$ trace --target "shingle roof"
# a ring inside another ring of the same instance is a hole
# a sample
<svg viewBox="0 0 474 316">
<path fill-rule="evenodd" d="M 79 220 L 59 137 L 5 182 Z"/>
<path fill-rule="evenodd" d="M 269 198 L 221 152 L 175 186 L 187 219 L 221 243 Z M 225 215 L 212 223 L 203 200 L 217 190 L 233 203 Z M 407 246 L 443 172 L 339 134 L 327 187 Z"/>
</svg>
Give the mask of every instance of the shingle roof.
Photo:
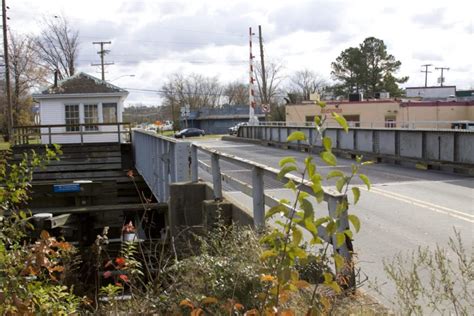
<svg viewBox="0 0 474 316">
<path fill-rule="evenodd" d="M 39 94 L 43 95 L 73 94 L 90 93 L 108 93 L 127 92 L 127 91 L 118 87 L 87 74 L 82 72 L 76 74 L 63 80 L 58 82 L 57 86 L 55 88 L 53 85 L 44 90 Z"/>
</svg>

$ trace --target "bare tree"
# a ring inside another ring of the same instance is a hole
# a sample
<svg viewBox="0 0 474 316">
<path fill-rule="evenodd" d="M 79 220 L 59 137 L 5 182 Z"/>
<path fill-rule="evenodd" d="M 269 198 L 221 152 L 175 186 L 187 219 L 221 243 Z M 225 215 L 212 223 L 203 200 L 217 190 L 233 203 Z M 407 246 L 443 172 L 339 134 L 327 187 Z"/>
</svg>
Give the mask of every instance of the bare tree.
<svg viewBox="0 0 474 316">
<path fill-rule="evenodd" d="M 39 57 L 36 52 L 34 40 L 28 37 L 10 33 L 9 50 L 9 58 L 10 69 L 12 76 L 12 87 L 13 93 L 12 97 L 13 113 L 13 119 L 15 125 L 31 123 L 31 107 L 33 103 L 31 97 L 31 89 L 46 84 L 47 69 L 40 65 Z"/>
<path fill-rule="evenodd" d="M 227 103 L 231 105 L 248 105 L 249 101 L 249 96 L 248 85 L 236 81 L 227 84 L 224 89 L 223 94 L 227 99 Z"/>
<path fill-rule="evenodd" d="M 327 82 L 316 73 L 307 69 L 296 71 L 290 78 L 289 93 L 294 93 L 301 96 L 303 100 L 310 100 L 310 95 L 314 93 L 321 93 L 326 86 L 327 86 Z"/>
<path fill-rule="evenodd" d="M 43 64 L 49 69 L 51 73 L 58 69 L 59 80 L 74 75 L 78 54 L 79 36 L 79 32 L 71 27 L 66 19 L 62 17 L 56 17 L 54 18 L 44 19 L 44 27 L 42 32 L 36 39 L 36 45 L 37 51 Z"/>
<path fill-rule="evenodd" d="M 271 61 L 266 64 L 265 69 L 266 77 L 266 91 L 269 102 L 271 115 L 273 120 L 282 120 L 283 115 L 282 114 L 279 105 L 282 99 L 282 92 L 280 88 L 284 77 L 282 74 L 283 66 L 281 63 L 275 61 Z M 262 68 L 260 64 L 257 64 L 255 68 L 256 75 L 256 79 L 258 91 L 257 96 L 261 104 L 263 103 Z"/>
</svg>

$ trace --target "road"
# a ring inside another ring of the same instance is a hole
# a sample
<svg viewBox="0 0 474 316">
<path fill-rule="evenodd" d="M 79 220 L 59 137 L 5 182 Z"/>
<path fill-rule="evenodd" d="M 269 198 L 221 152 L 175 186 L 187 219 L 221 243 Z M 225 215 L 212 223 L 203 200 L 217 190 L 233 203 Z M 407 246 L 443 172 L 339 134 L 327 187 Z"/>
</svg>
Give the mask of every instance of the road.
<svg viewBox="0 0 474 316">
<path fill-rule="evenodd" d="M 381 163 L 365 166 L 362 172 L 370 178 L 372 185 L 371 191 L 363 191 L 359 202 L 356 206 L 352 206 L 350 212 L 356 214 L 361 220 L 361 230 L 354 238 L 354 247 L 362 273 L 368 276 L 372 283 L 375 279 L 382 284 L 388 281 L 383 266 L 383 260 L 389 260 L 399 252 L 407 253 L 423 246 L 435 247 L 437 245 L 446 246 L 449 238 L 455 229 L 460 232 L 467 250 L 472 253 L 473 249 L 474 215 L 474 178 L 457 174 L 423 170 Z M 280 159 L 287 156 L 294 156 L 302 165 L 307 153 L 286 150 L 250 144 L 216 140 L 203 140 L 195 142 L 201 145 L 244 158 L 276 168 Z M 221 171 L 245 182 L 251 183 L 251 172 L 224 161 L 221 165 Z M 395 295 L 395 288 L 390 282 L 381 287 L 384 296 L 378 295 L 365 284 L 365 290 L 386 304 Z M 265 192 L 275 195 L 288 195 L 279 182 L 265 180 Z M 337 168 L 349 174 L 351 167 L 351 160 L 338 158 Z M 324 175 L 334 168 L 325 166 L 320 159 L 316 158 L 318 170 Z M 228 185 L 223 188 L 229 194 L 235 194 L 241 201 L 247 198 Z M 200 155 L 200 159 L 210 164 L 208 157 Z M 329 182 L 327 187 L 334 186 L 334 182 Z M 353 183 L 362 186 L 362 181 Z M 251 205 L 250 199 L 246 202 Z"/>
</svg>

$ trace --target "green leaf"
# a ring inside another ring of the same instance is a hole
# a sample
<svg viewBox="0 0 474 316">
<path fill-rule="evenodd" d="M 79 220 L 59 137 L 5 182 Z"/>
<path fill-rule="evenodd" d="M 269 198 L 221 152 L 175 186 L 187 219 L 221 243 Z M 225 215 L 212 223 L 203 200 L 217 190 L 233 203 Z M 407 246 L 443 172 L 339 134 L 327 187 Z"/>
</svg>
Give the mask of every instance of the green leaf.
<svg viewBox="0 0 474 316">
<path fill-rule="evenodd" d="M 297 164 L 296 163 L 296 159 L 293 157 L 290 156 L 282 158 L 279 162 L 279 166 L 281 167 L 289 163 Z"/>
<path fill-rule="evenodd" d="M 330 179 L 336 177 L 343 177 L 344 175 L 344 173 L 342 171 L 338 170 L 333 170 L 328 173 L 326 178 L 329 180 Z"/>
<path fill-rule="evenodd" d="M 326 151 L 322 151 L 320 155 L 321 159 L 327 164 L 331 166 L 336 166 L 337 162 L 337 160 L 335 156 L 330 152 Z"/>
<path fill-rule="evenodd" d="M 360 189 L 357 187 L 352 187 L 352 189 L 351 189 L 354 196 L 354 206 L 359 201 L 360 195 Z"/>
<path fill-rule="evenodd" d="M 332 115 L 333 117 L 344 130 L 347 134 L 348 133 L 349 127 L 347 123 L 347 122 L 343 116 L 341 116 L 334 112 L 332 112 Z"/>
<path fill-rule="evenodd" d="M 326 107 L 326 102 L 322 101 L 318 101 L 317 104 L 322 108 Z"/>
<path fill-rule="evenodd" d="M 366 162 L 362 162 L 362 165 L 366 166 L 364 165 L 370 165 L 376 163 L 373 161 L 364 161 Z"/>
<path fill-rule="evenodd" d="M 332 141 L 330 137 L 325 136 L 324 138 L 323 136 L 323 147 L 324 147 L 326 151 L 330 152 L 332 147 Z"/>
<path fill-rule="evenodd" d="M 261 260 L 265 260 L 272 257 L 275 257 L 279 254 L 274 250 L 267 250 L 263 252 L 260 257 Z"/>
<path fill-rule="evenodd" d="M 333 275 L 331 273 L 325 272 L 323 274 L 324 280 L 324 284 L 328 284 L 332 282 L 333 280 Z"/>
<path fill-rule="evenodd" d="M 311 217 L 308 217 L 304 219 L 303 224 L 306 229 L 314 236 L 317 236 L 317 229 Z"/>
<path fill-rule="evenodd" d="M 351 230 L 349 229 L 344 230 L 343 232 L 348 238 L 353 239 L 353 234 Z"/>
<path fill-rule="evenodd" d="M 301 191 L 298 194 L 298 202 L 303 203 L 303 201 L 309 197 L 310 196 L 307 192 Z"/>
<path fill-rule="evenodd" d="M 309 156 L 310 157 L 305 158 L 305 165 L 308 171 L 309 178 L 313 177 L 314 174 L 316 170 L 316 166 L 312 163 L 313 157 Z"/>
<path fill-rule="evenodd" d="M 360 227 L 360 222 L 359 218 L 355 215 L 351 214 L 348 215 L 348 220 L 350 221 L 354 228 L 357 234 L 358 231 L 359 233 Z"/>
<path fill-rule="evenodd" d="M 299 131 L 295 131 L 288 136 L 287 141 L 287 142 L 296 141 L 302 141 L 306 140 L 306 136 L 303 132 Z"/>
<path fill-rule="evenodd" d="M 318 227 L 325 223 L 329 221 L 329 218 L 327 217 L 323 217 L 318 219 L 315 221 L 315 226 Z"/>
<path fill-rule="evenodd" d="M 314 120 L 315 125 L 318 126 L 321 124 L 321 117 L 317 115 L 315 115 Z"/>
<path fill-rule="evenodd" d="M 303 237 L 301 230 L 296 227 L 293 227 L 292 230 L 292 234 L 293 238 L 292 241 L 295 246 L 299 245 Z"/>
<path fill-rule="evenodd" d="M 366 186 L 367 186 L 368 190 L 370 190 L 371 184 L 369 178 L 364 174 L 359 174 L 359 178 L 363 181 Z"/>
<path fill-rule="evenodd" d="M 336 267 L 336 270 L 339 271 L 344 267 L 344 263 L 345 261 L 343 257 L 337 253 L 334 253 L 334 259 Z"/>
<path fill-rule="evenodd" d="M 284 186 L 286 188 L 290 189 L 294 191 L 296 191 L 296 186 L 294 182 L 290 179 Z"/>
<path fill-rule="evenodd" d="M 337 232 L 335 236 L 336 238 L 336 248 L 340 248 L 345 242 L 346 237 L 344 233 L 340 232 Z"/>
<path fill-rule="evenodd" d="M 285 206 L 281 205 L 277 205 L 269 209 L 265 215 L 266 220 L 267 219 L 270 218 L 274 215 L 278 213 L 282 213 L 286 216 L 288 214 L 288 210 Z"/>
<path fill-rule="evenodd" d="M 347 178 L 345 177 L 341 177 L 343 178 L 339 178 L 336 183 L 336 189 L 339 191 L 337 192 L 342 192 L 343 188 L 347 181 Z"/>
<path fill-rule="evenodd" d="M 294 165 L 286 165 L 280 170 L 277 177 L 280 179 L 284 178 L 286 174 L 297 170 L 297 167 Z"/>
</svg>

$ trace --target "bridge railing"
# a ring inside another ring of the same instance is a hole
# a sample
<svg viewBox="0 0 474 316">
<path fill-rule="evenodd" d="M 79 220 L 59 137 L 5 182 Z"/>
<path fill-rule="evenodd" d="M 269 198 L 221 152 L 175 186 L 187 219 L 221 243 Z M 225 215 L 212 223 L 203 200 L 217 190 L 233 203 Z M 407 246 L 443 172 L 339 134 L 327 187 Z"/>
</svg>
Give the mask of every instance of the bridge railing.
<svg viewBox="0 0 474 316">
<path fill-rule="evenodd" d="M 474 165 L 474 131 L 470 130 L 448 129 L 443 130 L 423 129 L 383 128 L 350 128 L 347 134 L 342 128 L 326 128 L 323 133 L 332 139 L 335 149 L 352 154 L 359 154 L 388 160 L 400 161 L 404 160 L 409 161 L 425 162 L 429 164 L 434 164 L 455 167 L 470 166 Z M 322 145 L 313 126 L 293 126 L 289 125 L 283 126 L 256 126 L 240 126 L 238 133 L 239 137 L 261 140 L 265 142 L 278 144 L 301 149 L 308 148 L 312 145 L 321 147 Z M 287 138 L 293 131 L 300 131 L 306 134 L 307 141 L 287 142 Z"/>
<path fill-rule="evenodd" d="M 219 200 L 223 198 L 223 183 L 229 184 L 234 188 L 252 198 L 252 207 L 254 227 L 262 227 L 265 223 L 265 207 L 277 206 L 280 198 L 271 196 L 265 193 L 265 178 L 285 183 L 290 179 L 297 183 L 302 183 L 301 189 L 311 194 L 312 190 L 310 182 L 299 177 L 289 174 L 281 180 L 278 176 L 280 170 L 239 157 L 220 152 L 214 149 L 192 143 L 188 141 L 180 141 L 151 132 L 136 130 L 133 136 L 133 146 L 136 168 L 145 180 L 159 202 L 167 202 L 169 198 L 169 187 L 171 183 L 186 181 L 198 182 L 200 172 L 208 172 L 212 177 L 212 183 L 214 199 Z M 323 197 L 327 204 L 329 215 L 340 222 L 337 232 L 342 232 L 349 228 L 347 212 L 337 216 L 336 211 L 337 205 L 344 199 L 344 195 L 327 190 Z M 221 161 L 225 161 L 252 171 L 252 183 L 246 183 L 227 174 L 221 168 Z M 333 242 L 334 250 L 344 257 L 347 262 L 351 262 L 352 244 L 348 238 L 345 243 L 339 247 Z M 317 233 L 328 242 L 335 240 L 335 235 L 329 236 L 324 227 L 320 226 Z M 210 156 L 210 165 L 199 159 L 200 154 Z M 353 280 L 353 268 L 349 273 L 351 283 Z M 292 211 L 291 206 L 286 206 Z"/>
</svg>

